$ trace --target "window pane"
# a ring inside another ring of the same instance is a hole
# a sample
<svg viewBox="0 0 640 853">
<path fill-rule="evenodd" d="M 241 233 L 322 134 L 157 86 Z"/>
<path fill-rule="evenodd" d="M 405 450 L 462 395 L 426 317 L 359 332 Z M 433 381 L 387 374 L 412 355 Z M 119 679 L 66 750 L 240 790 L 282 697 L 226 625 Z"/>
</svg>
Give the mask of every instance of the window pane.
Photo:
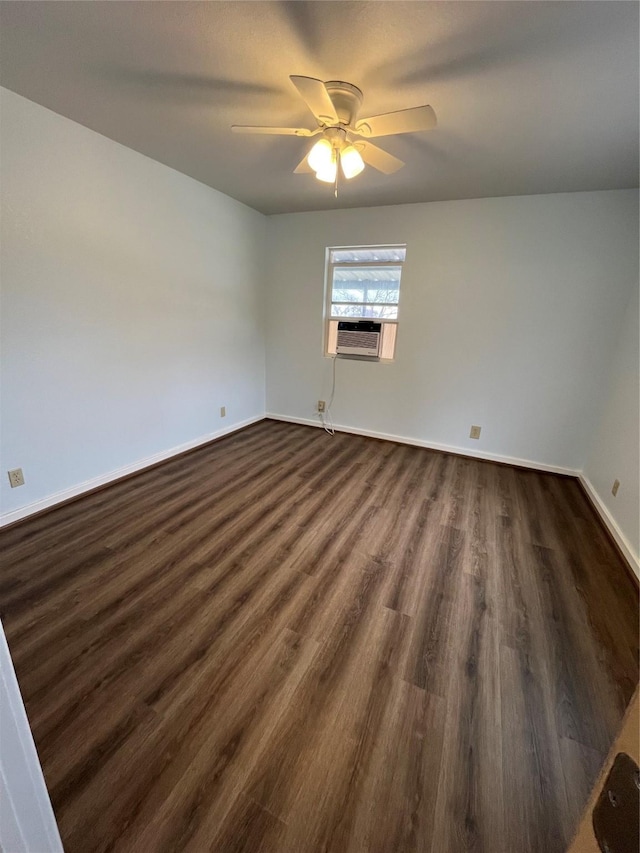
<svg viewBox="0 0 640 853">
<path fill-rule="evenodd" d="M 365 306 L 361 304 L 347 305 L 338 305 L 332 304 L 331 309 L 331 313 L 332 317 L 365 317 L 364 310 Z"/>
<path fill-rule="evenodd" d="M 372 288 L 367 288 L 365 297 L 362 301 L 368 303 L 378 303 L 393 304 L 397 305 L 399 296 L 399 292 L 398 288 L 388 287 L 385 285 L 380 285 Z M 337 297 L 335 301 L 339 301 Z"/>
<path fill-rule="evenodd" d="M 397 305 L 367 305 L 365 308 L 365 312 L 363 316 L 369 318 L 392 319 L 397 319 L 398 313 Z"/>
<path fill-rule="evenodd" d="M 364 288 L 342 287 L 334 285 L 332 295 L 332 300 L 335 302 L 355 302 L 362 303 L 366 301 Z"/>
<path fill-rule="evenodd" d="M 353 249 L 332 249 L 330 252 L 330 261 L 333 263 L 350 263 L 383 261 L 387 262 L 392 261 L 404 261 L 406 257 L 406 247 L 400 246 L 395 247 L 376 247 Z"/>
<path fill-rule="evenodd" d="M 399 293 L 397 289 L 391 288 L 384 286 L 373 286 L 365 289 L 345 288 L 333 287 L 332 302 L 337 303 L 351 302 L 364 303 L 374 303 L 397 304 Z"/>
<path fill-rule="evenodd" d="M 333 303 L 331 307 L 331 317 L 338 317 L 380 318 L 389 319 L 397 319 L 398 313 L 398 309 L 397 305 L 373 304 L 337 304 Z"/>
<path fill-rule="evenodd" d="M 366 303 L 377 303 L 398 304 L 401 273 L 401 267 L 397 267 L 365 268 L 350 268 L 336 267 L 333 272 L 332 293 L 332 302 L 345 302 L 354 301 Z"/>
<path fill-rule="evenodd" d="M 333 279 L 334 283 L 344 283 L 363 282 L 368 284 L 370 282 L 389 282 L 394 283 L 397 288 L 400 281 L 402 268 L 400 265 L 397 266 L 363 267 L 349 267 L 335 266 L 333 274 Z"/>
</svg>

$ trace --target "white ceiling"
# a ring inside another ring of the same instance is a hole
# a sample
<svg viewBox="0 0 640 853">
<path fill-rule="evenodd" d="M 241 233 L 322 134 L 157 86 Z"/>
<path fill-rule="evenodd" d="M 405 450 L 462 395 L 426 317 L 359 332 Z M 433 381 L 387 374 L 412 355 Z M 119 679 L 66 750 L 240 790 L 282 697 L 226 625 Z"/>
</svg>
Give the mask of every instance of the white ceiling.
<svg viewBox="0 0 640 853">
<path fill-rule="evenodd" d="M 320 0 L 289 2 L 72 2 L 13 0 L 1 3 L 0 81 L 5 87 L 201 181 L 265 213 L 508 195 L 638 187 L 638 98 L 639 5 L 634 2 L 481 2 L 366 2 Z M 310 142 L 298 137 L 232 136 L 230 124 L 316 125 L 288 78 L 289 74 L 347 80 L 364 90 L 363 116 L 429 103 L 434 107 L 440 124 L 432 132 L 380 139 L 379 144 L 408 163 L 400 172 L 386 177 L 369 168 L 343 187 L 337 202 L 330 187 L 311 176 L 291 174 Z"/>
</svg>

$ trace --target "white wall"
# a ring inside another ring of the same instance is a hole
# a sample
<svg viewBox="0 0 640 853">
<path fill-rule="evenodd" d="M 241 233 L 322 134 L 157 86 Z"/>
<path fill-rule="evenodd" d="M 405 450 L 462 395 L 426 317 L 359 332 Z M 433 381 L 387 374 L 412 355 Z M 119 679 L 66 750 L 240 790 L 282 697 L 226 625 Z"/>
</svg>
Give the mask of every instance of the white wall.
<svg viewBox="0 0 640 853">
<path fill-rule="evenodd" d="M 584 472 L 588 485 L 596 494 L 618 529 L 614 530 L 622 546 L 628 550 L 635 559 L 635 567 L 637 572 L 640 547 L 640 445 L 639 423 L 640 395 L 639 306 L 638 289 L 635 288 L 627 309 L 610 374 L 599 405 Z M 621 481 L 617 496 L 613 497 L 610 489 L 615 479 Z"/>
<path fill-rule="evenodd" d="M 267 306 L 267 412 L 289 417 L 314 419 L 314 401 L 329 394 L 331 361 L 321 355 L 325 247 L 406 242 L 408 247 L 402 282 L 397 357 L 392 365 L 339 360 L 333 416 L 337 424 L 454 448 L 532 461 L 543 466 L 580 470 L 585 462 L 595 408 L 608 377 L 615 340 L 637 278 L 638 244 L 638 193 L 634 190 L 474 200 L 274 216 L 267 221 L 271 260 Z M 468 438 L 471 423 L 483 426 L 480 442 Z"/>
<path fill-rule="evenodd" d="M 22 700 L 3 629 L 0 622 L 0 850 L 10 853 L 60 853 L 63 849 Z"/>
<path fill-rule="evenodd" d="M 20 507 L 38 506 L 136 467 L 143 460 L 150 460 L 264 414 L 263 262 L 265 218 L 260 214 L 183 175 L 6 90 L 1 90 L 2 171 L 1 270 L 2 295 L 1 506 L 5 520 L 21 515 Z M 27 484 L 10 490 L 6 470 L 22 466 Z M 219 408 L 227 407 L 227 418 L 221 421 Z"/>
</svg>

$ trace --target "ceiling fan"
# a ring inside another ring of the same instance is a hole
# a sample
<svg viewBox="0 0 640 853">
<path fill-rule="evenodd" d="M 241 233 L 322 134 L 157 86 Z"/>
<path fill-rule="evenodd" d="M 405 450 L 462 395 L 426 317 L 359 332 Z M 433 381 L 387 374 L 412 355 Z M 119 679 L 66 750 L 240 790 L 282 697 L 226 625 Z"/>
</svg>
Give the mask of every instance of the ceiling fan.
<svg viewBox="0 0 640 853">
<path fill-rule="evenodd" d="M 293 75 L 289 78 L 316 119 L 318 126 L 315 130 L 304 128 L 247 126 L 233 125 L 231 130 L 237 133 L 288 135 L 303 137 L 322 135 L 294 170 L 295 173 L 314 173 L 319 180 L 335 184 L 336 194 L 339 171 L 349 180 L 364 170 L 365 163 L 386 174 L 391 174 L 403 166 L 404 162 L 368 141 L 376 137 L 429 130 L 435 127 L 437 122 L 435 113 L 431 106 L 425 105 L 361 119 L 357 117 L 363 100 L 363 92 L 352 84 L 340 81 L 323 82 L 314 78 Z"/>
</svg>

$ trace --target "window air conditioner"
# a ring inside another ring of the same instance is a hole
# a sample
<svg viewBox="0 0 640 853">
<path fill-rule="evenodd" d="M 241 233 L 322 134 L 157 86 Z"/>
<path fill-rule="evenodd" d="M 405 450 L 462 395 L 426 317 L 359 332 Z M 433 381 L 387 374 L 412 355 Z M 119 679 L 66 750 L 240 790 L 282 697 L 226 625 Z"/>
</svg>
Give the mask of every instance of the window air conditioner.
<svg viewBox="0 0 640 853">
<path fill-rule="evenodd" d="M 336 354 L 341 355 L 351 355 L 377 358 L 379 354 L 381 331 L 381 323 L 364 320 L 359 321 L 339 321 L 338 326 Z"/>
</svg>

